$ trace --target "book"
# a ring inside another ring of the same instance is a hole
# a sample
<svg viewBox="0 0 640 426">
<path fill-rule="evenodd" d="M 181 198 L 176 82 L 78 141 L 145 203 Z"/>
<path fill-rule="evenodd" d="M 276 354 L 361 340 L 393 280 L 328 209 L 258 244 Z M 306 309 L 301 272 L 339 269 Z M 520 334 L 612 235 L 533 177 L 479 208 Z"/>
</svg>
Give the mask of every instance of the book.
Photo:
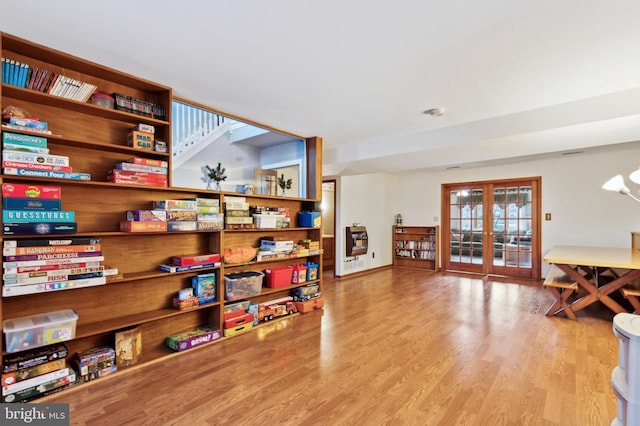
<svg viewBox="0 0 640 426">
<path fill-rule="evenodd" d="M 13 168 L 31 170 L 40 170 L 61 172 L 65 172 L 72 173 L 72 166 L 62 166 L 50 164 L 32 163 L 21 162 L 7 161 L 2 161 L 2 168 Z"/>
<path fill-rule="evenodd" d="M 77 223 L 73 222 L 46 222 L 24 223 L 17 222 L 19 223 L 2 223 L 3 235 L 21 235 L 38 234 L 42 235 L 53 234 L 72 234 L 77 232 Z"/>
<path fill-rule="evenodd" d="M 1 78 L 2 83 L 6 83 L 6 69 L 5 58 L 3 57 L 0 58 L 1 63 L 2 79 Z"/>
<path fill-rule="evenodd" d="M 40 170 L 34 170 L 18 168 L 4 168 L 2 173 L 10 175 L 26 176 L 46 178 L 50 178 L 67 179 L 76 180 L 91 181 L 91 175 L 87 173 L 67 172 L 63 172 Z"/>
<path fill-rule="evenodd" d="M 6 272 L 8 268 L 20 268 L 42 266 L 49 266 L 54 265 L 59 267 L 64 265 L 71 264 L 95 262 L 100 262 L 104 261 L 104 256 L 100 255 L 95 256 L 76 258 L 46 259 L 33 260 L 29 261 L 5 261 L 3 263 L 3 267 Z"/>
<path fill-rule="evenodd" d="M 62 203 L 60 199 L 49 199 L 27 198 L 22 198 L 4 197 L 2 200 L 3 209 L 10 210 L 62 210 Z"/>
<path fill-rule="evenodd" d="M 42 70 L 40 68 L 34 67 L 31 72 L 31 74 L 28 82 L 26 88 L 31 89 L 33 89 L 33 87 L 39 76 Z"/>
<path fill-rule="evenodd" d="M 2 186 L 2 197 L 28 198 L 57 199 L 61 199 L 61 187 L 54 186 L 27 184 L 3 183 Z"/>
<path fill-rule="evenodd" d="M 31 284 L 11 286 L 3 286 L 2 297 L 10 297 L 24 295 L 58 291 L 102 285 L 106 284 L 106 279 L 103 275 L 102 277 L 91 278 L 56 282 Z"/>
<path fill-rule="evenodd" d="M 180 272 L 202 269 L 218 267 L 220 266 L 220 262 L 213 262 L 215 263 L 199 264 L 195 265 L 181 266 L 165 264 L 160 264 L 159 267 L 162 271 L 173 273 Z"/>
<path fill-rule="evenodd" d="M 55 253 L 91 252 L 101 252 L 101 244 L 90 244 L 88 245 L 58 245 L 36 246 L 14 247 L 3 247 L 3 256 L 26 255 L 36 254 Z"/>
<path fill-rule="evenodd" d="M 3 242 L 3 248 L 14 247 L 27 247 L 50 246 L 60 246 L 83 245 L 92 245 L 101 244 L 101 239 L 92 237 L 71 237 L 69 238 L 62 238 L 48 239 L 44 238 L 32 239 L 23 239 L 17 240 L 5 239 Z"/>
<path fill-rule="evenodd" d="M 15 60 L 11 59 L 9 62 L 7 77 L 7 84 L 12 84 L 13 80 L 14 71 L 15 67 Z"/>
<path fill-rule="evenodd" d="M 26 222 L 30 223 L 39 222 L 75 222 L 75 211 L 51 211 L 29 210 L 3 210 L 2 217 L 3 222 L 16 223 Z"/>
</svg>

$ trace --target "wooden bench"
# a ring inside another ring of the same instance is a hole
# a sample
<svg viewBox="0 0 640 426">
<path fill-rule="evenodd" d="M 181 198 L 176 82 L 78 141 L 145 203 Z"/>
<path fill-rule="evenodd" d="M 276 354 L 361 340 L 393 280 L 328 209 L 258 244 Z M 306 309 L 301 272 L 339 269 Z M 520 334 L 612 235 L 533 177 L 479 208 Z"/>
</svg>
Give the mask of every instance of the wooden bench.
<svg viewBox="0 0 640 426">
<path fill-rule="evenodd" d="M 620 291 L 621 291 L 624 297 L 630 302 L 634 309 L 634 314 L 640 314 L 640 302 L 637 297 L 640 297 L 640 289 L 623 287 Z"/>
<path fill-rule="evenodd" d="M 566 313 L 567 317 L 573 320 L 577 320 L 575 314 L 567 302 L 568 297 L 575 291 L 577 291 L 579 287 L 577 283 L 570 283 L 550 280 L 548 283 L 546 279 L 542 286 L 549 288 L 556 298 L 556 301 L 549 307 L 545 313 L 546 316 L 551 316 L 557 314 L 561 309 Z"/>
</svg>

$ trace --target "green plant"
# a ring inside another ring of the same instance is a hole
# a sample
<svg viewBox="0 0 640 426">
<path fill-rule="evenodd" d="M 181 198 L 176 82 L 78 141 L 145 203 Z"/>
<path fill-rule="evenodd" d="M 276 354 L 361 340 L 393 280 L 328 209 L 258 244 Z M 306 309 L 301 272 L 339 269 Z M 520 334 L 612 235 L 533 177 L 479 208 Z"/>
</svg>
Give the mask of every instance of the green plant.
<svg viewBox="0 0 640 426">
<path fill-rule="evenodd" d="M 278 178 L 278 184 L 282 191 L 286 190 L 291 189 L 293 182 L 294 181 L 290 178 L 286 180 L 285 181 L 284 174 L 281 174 Z"/>
<path fill-rule="evenodd" d="M 220 162 L 219 161 L 216 167 L 217 168 L 211 168 L 210 166 L 206 165 L 207 174 L 208 178 L 214 181 L 218 184 L 220 183 L 218 182 L 224 181 L 227 179 L 226 172 L 226 168 L 222 167 Z"/>
</svg>

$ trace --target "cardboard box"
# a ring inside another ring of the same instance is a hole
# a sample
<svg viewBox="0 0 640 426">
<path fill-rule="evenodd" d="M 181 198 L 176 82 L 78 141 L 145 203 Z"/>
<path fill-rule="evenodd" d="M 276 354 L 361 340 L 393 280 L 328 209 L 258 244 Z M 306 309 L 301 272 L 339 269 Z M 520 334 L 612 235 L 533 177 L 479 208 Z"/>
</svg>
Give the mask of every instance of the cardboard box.
<svg viewBox="0 0 640 426">
<path fill-rule="evenodd" d="M 115 332 L 115 342 L 116 364 L 117 366 L 122 367 L 132 365 L 138 362 L 142 354 L 142 333 L 140 327 L 135 327 L 126 330 Z"/>
<path fill-rule="evenodd" d="M 203 304 L 216 301 L 216 273 L 208 273 L 206 274 L 200 274 L 192 277 L 192 287 L 194 291 L 195 296 L 199 298 L 199 303 Z"/>
<path fill-rule="evenodd" d="M 182 310 L 194 307 L 199 305 L 200 304 L 198 296 L 193 296 L 186 299 L 183 299 L 173 298 L 173 307 L 179 310 Z"/>
<path fill-rule="evenodd" d="M 219 339 L 221 336 L 220 330 L 209 327 L 203 327 L 190 331 L 167 337 L 166 340 L 166 345 L 175 351 L 179 352 L 194 348 Z"/>
<path fill-rule="evenodd" d="M 145 132 L 137 131 L 131 131 L 128 135 L 127 140 L 128 146 L 137 149 L 149 151 L 153 151 L 154 147 L 154 134 Z"/>
<path fill-rule="evenodd" d="M 167 222 L 159 221 L 120 221 L 120 232 L 167 232 Z"/>
</svg>

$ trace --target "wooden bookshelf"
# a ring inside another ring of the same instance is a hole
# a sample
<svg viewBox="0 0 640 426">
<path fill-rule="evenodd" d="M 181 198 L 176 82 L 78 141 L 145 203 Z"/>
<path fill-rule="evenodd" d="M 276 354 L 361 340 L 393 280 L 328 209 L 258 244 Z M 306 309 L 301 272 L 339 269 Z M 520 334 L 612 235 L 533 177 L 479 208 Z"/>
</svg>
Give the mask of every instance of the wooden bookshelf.
<svg viewBox="0 0 640 426">
<path fill-rule="evenodd" d="M 393 265 L 400 267 L 407 267 L 431 270 L 436 271 L 440 270 L 439 251 L 439 226 L 394 226 L 392 231 L 393 233 Z"/>
<path fill-rule="evenodd" d="M 127 134 L 138 123 L 154 125 L 157 139 L 165 140 L 171 148 L 171 88 L 129 75 L 1 32 L 0 43 L 3 57 L 18 60 L 96 85 L 101 93 L 119 93 L 165 107 L 167 118 L 162 120 L 80 102 L 6 84 L 0 85 L 0 104 L 3 108 L 10 105 L 19 107 L 47 122 L 54 135 L 46 136 L 51 155 L 68 156 L 74 172 L 91 173 L 91 181 L 26 177 L 2 174 L 2 183 L 26 183 L 61 187 L 63 210 L 74 211 L 79 232 L 67 236 L 92 236 L 100 238 L 105 265 L 117 268 L 122 277 L 104 285 L 0 298 L 0 314 L 1 320 L 72 308 L 78 315 L 76 338 L 65 343 L 69 350 L 69 365 L 78 351 L 100 345 L 114 346 L 114 333 L 130 326 L 139 326 L 142 331 L 143 352 L 138 364 L 144 364 L 175 353 L 165 346 L 165 337 L 207 325 L 222 329 L 225 301 L 224 274 L 247 269 L 262 271 L 270 267 L 313 261 L 322 270 L 322 251 L 302 257 L 239 265 L 224 265 L 206 270 L 166 274 L 157 267 L 175 255 L 214 252 L 223 253 L 224 248 L 242 245 L 258 246 L 261 237 L 279 235 L 295 241 L 309 239 L 321 242 L 321 228 L 295 228 L 297 212 L 318 208 L 321 195 L 321 165 L 322 139 L 318 137 L 307 138 L 307 198 L 274 197 L 259 195 L 245 195 L 250 205 L 289 208 L 292 220 L 292 228 L 272 230 L 268 229 L 166 232 L 162 233 L 120 233 L 119 222 L 125 220 L 125 211 L 150 209 L 154 200 L 202 197 L 218 199 L 222 210 L 225 195 L 240 195 L 201 189 L 113 184 L 107 181 L 107 174 L 115 164 L 136 156 L 167 161 L 171 167 L 171 152 L 141 151 L 127 146 Z M 215 272 L 217 301 L 181 311 L 172 308 L 172 299 L 181 288 L 190 287 L 191 277 L 203 272 Z M 285 296 L 300 283 L 273 289 L 263 287 L 261 294 L 251 299 L 253 303 Z M 30 238 L 56 239 L 63 235 L 23 235 L 19 236 L 2 236 L 2 240 Z M 101 382 L 96 379 L 81 386 Z M 30 133 L 4 129 L 15 133 Z M 169 166 L 169 183 L 172 178 Z"/>
</svg>

